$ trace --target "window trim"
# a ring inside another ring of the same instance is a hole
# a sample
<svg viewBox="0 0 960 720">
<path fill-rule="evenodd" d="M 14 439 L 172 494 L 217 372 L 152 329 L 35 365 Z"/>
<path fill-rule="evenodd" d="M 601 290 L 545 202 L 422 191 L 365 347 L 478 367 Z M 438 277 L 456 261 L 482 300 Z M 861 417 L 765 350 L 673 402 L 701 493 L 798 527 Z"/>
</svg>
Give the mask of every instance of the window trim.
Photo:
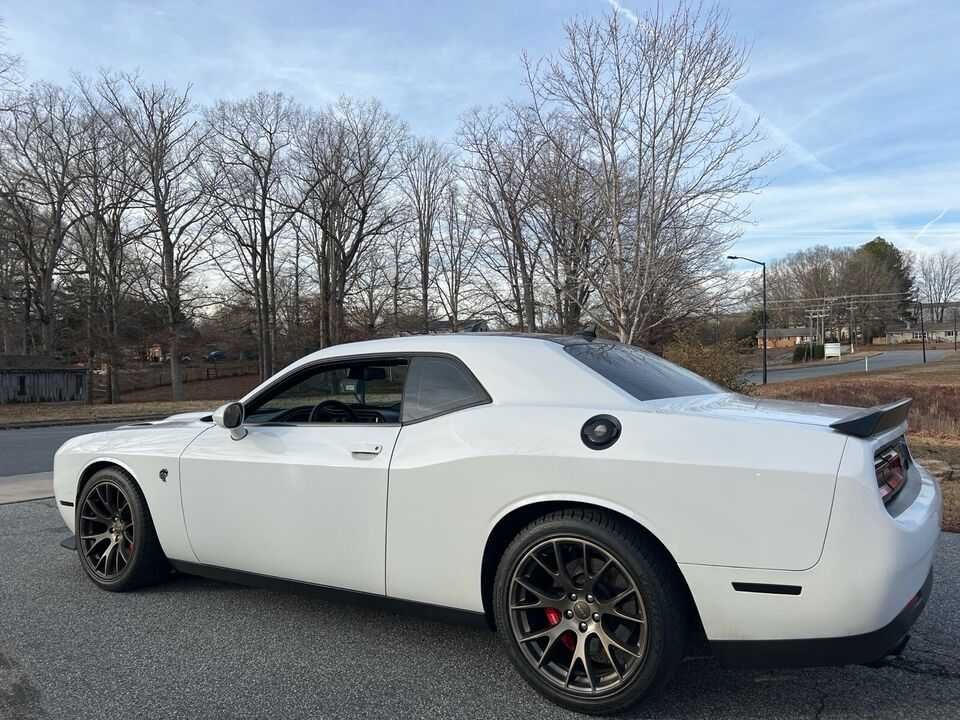
<svg viewBox="0 0 960 720">
<path fill-rule="evenodd" d="M 347 427 L 401 427 L 415 424 L 474 407 L 493 403 L 492 397 L 467 364 L 459 357 L 450 353 L 427 351 L 392 353 L 387 352 L 339 356 L 334 358 L 324 358 L 308 363 L 292 372 L 290 376 L 299 375 L 315 369 L 345 365 L 360 361 L 384 359 L 406 360 L 409 366 L 414 357 L 429 357 L 450 359 L 459 364 L 474 381 L 485 397 L 481 400 L 410 421 L 403 422 L 403 399 L 406 389 L 406 378 L 401 395 L 400 421 L 379 423 L 312 423 L 274 422 L 254 423 L 250 427 L 328 427 L 332 426 Z M 247 406 L 272 389 L 275 385 L 283 380 L 279 378 L 260 392 L 243 402 L 245 425 Z"/>
</svg>

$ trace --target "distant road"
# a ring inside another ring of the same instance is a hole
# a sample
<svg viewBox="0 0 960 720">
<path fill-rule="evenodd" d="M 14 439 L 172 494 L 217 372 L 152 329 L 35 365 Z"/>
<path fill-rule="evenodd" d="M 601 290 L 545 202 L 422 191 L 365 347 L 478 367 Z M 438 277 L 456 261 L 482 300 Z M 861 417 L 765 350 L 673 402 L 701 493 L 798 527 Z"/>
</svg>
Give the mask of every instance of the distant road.
<svg viewBox="0 0 960 720">
<path fill-rule="evenodd" d="M 841 362 L 834 364 L 820 364 L 807 367 L 800 365 L 792 367 L 768 368 L 768 383 L 776 383 L 803 379 L 864 372 L 864 359 L 851 362 Z M 886 351 L 869 359 L 869 372 L 919 364 L 923 362 L 922 350 Z M 943 359 L 949 351 L 938 350 L 927 350 L 927 362 Z M 751 383 L 758 384 L 762 383 L 762 371 L 751 371 L 744 376 Z"/>
<path fill-rule="evenodd" d="M 0 483 L 5 477 L 53 471 L 53 456 L 58 447 L 68 439 L 79 435 L 107 430 L 118 427 L 117 423 L 99 423 L 93 424 L 52 427 L 0 430 Z"/>
</svg>

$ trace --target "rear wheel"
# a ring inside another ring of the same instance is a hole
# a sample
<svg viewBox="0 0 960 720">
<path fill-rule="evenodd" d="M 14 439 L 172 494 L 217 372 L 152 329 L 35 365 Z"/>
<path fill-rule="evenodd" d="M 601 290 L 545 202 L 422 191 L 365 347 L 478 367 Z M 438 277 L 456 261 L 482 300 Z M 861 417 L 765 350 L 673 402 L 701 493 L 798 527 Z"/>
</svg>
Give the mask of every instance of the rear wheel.
<svg viewBox="0 0 960 720">
<path fill-rule="evenodd" d="M 161 549 L 142 493 L 130 477 L 120 469 L 111 467 L 98 470 L 84 486 L 77 504 L 76 524 L 77 550 L 84 571 L 93 582 L 104 589 L 117 592 L 127 591 L 160 581 L 169 573 L 169 566 Z"/>
<path fill-rule="evenodd" d="M 523 529 L 506 550 L 498 568 L 494 591 L 494 607 L 499 632 L 517 669 L 531 685 L 550 700 L 580 712 L 603 714 L 619 711 L 666 684 L 682 657 L 686 637 L 687 619 L 676 575 L 658 547 L 632 527 L 605 513 L 588 509 L 573 509 L 547 514 Z"/>
</svg>

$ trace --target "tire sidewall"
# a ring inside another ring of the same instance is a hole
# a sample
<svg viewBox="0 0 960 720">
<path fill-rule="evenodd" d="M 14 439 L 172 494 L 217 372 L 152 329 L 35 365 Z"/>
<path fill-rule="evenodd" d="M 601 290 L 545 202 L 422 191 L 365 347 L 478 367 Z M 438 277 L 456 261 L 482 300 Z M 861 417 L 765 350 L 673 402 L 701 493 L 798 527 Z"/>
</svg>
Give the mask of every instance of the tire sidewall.
<svg viewBox="0 0 960 720">
<path fill-rule="evenodd" d="M 668 591 L 660 574 L 639 549 L 625 537 L 600 524 L 586 520 L 562 518 L 531 525 L 520 532 L 504 553 L 499 564 L 494 585 L 494 612 L 498 633 L 505 643 L 511 661 L 523 677 L 541 694 L 556 703 L 581 712 L 598 714 L 616 711 L 634 703 L 651 690 L 659 686 L 664 672 L 672 672 L 672 662 L 665 662 L 669 650 Z M 509 597 L 510 585 L 518 564 L 529 550 L 544 541 L 561 537 L 577 537 L 595 543 L 613 556 L 634 579 L 646 609 L 648 638 L 643 664 L 625 684 L 610 692 L 593 698 L 565 692 L 540 675 L 523 654 L 514 636 L 509 614 Z"/>
<path fill-rule="evenodd" d="M 106 468 L 96 472 L 84 486 L 77 503 L 75 523 L 77 537 L 76 546 L 81 565 L 85 573 L 95 584 L 104 589 L 117 591 L 123 589 L 130 583 L 130 579 L 136 575 L 138 566 L 143 560 L 148 521 L 143 500 L 139 490 L 125 474 L 117 470 Z M 120 489 L 130 505 L 134 528 L 134 548 L 130 562 L 117 577 L 109 580 L 99 577 L 93 570 L 83 550 L 79 536 L 80 532 L 80 516 L 86 500 L 94 488 L 105 483 L 112 484 Z"/>
</svg>

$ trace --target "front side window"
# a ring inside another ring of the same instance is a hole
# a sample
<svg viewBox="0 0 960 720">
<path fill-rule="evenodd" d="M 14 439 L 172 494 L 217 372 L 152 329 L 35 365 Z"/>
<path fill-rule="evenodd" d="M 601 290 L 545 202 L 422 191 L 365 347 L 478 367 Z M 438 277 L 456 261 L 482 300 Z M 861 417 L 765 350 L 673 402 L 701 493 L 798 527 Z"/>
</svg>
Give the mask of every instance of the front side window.
<svg viewBox="0 0 960 720">
<path fill-rule="evenodd" d="M 408 422 L 436 416 L 445 413 L 488 402 L 490 398 L 474 377 L 460 361 L 446 357 L 430 357 L 425 356 L 411 358 L 404 395 L 402 421 Z"/>
<path fill-rule="evenodd" d="M 405 359 L 378 359 L 309 368 L 294 374 L 252 400 L 245 408 L 246 422 L 254 424 L 271 423 L 399 423 L 404 384 L 409 366 Z"/>
<path fill-rule="evenodd" d="M 616 343 L 593 342 L 566 346 L 566 352 L 605 378 L 641 401 L 673 397 L 700 395 L 724 392 L 723 389 L 698 375 L 653 354 L 635 347 Z"/>
</svg>

